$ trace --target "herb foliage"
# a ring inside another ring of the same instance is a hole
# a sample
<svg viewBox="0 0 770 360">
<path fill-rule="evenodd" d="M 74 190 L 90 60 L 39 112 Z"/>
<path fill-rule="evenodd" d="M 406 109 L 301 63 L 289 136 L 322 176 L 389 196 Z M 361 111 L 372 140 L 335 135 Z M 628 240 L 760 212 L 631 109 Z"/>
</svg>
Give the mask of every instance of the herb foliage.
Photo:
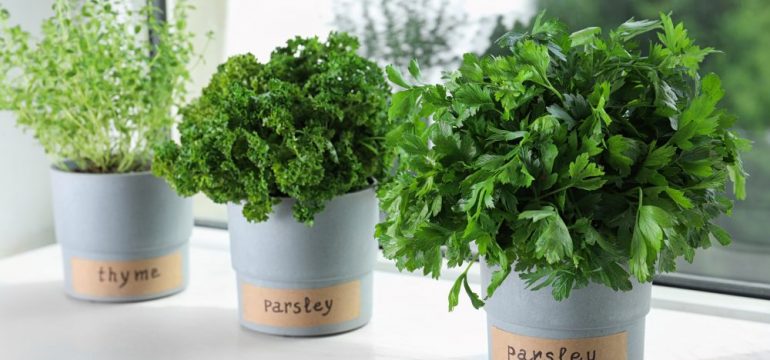
<svg viewBox="0 0 770 360">
<path fill-rule="evenodd" d="M 193 54 L 191 33 L 187 31 L 187 15 L 190 5 L 185 1 L 176 1 L 171 22 L 160 22 L 155 15 L 157 10 L 148 0 L 143 8 L 137 9 L 116 1 L 93 1 L 55 0 L 53 7 L 54 15 L 42 23 L 42 37 L 38 40 L 18 26 L 10 26 L 10 14 L 0 7 L 0 109 L 15 111 L 20 126 L 33 132 L 56 166 L 63 170 L 103 173 L 121 173 L 148 169 L 152 158 L 152 147 L 168 138 L 174 120 L 172 109 L 182 103 L 189 74 L 187 68 Z M 154 46 L 149 42 L 148 31 L 158 38 L 158 44 Z"/>
<path fill-rule="evenodd" d="M 712 220 L 731 211 L 733 202 L 726 184 L 731 179 L 735 196 L 745 198 L 745 176 L 739 154 L 750 144 L 730 130 L 736 119 L 717 105 L 723 94 L 717 74 L 698 75 L 699 63 L 716 50 L 695 45 L 684 27 L 662 13 L 660 20 L 630 20 L 603 36 L 601 28 L 588 28 L 569 34 L 558 20 L 545 20 L 542 13 L 528 33 L 508 33 L 498 41 L 511 50 L 509 55 L 481 58 L 467 53 L 458 71 L 448 74 L 443 84 L 422 84 L 416 62 L 408 68 L 413 80 L 408 80 L 392 67 L 387 69 L 390 81 L 404 89 L 394 95 L 389 117 L 406 121 L 389 135 L 389 141 L 399 149 L 400 168 L 394 179 L 379 190 L 387 220 L 377 226 L 377 235 L 387 258 L 395 259 L 399 268 L 438 277 L 443 264 L 453 268 L 472 260 L 471 243 L 491 266 L 498 266 L 487 289 L 487 298 L 514 271 L 534 290 L 550 287 L 555 300 L 566 299 L 572 290 L 596 282 L 617 290 L 631 290 L 632 279 L 648 283 L 657 271 L 674 271 L 678 256 L 692 262 L 696 248 L 708 248 L 714 240 L 726 246 L 731 237 Z M 475 307 L 483 306 L 483 300 L 469 288 L 466 269 L 449 292 L 450 309 L 457 305 L 460 290 L 464 287 Z M 647 32 L 657 32 L 658 39 L 643 50 L 634 38 Z"/>
<path fill-rule="evenodd" d="M 296 199 L 292 214 L 298 220 L 312 225 L 313 217 L 334 197 L 372 185 L 373 180 L 382 179 L 393 158 L 385 146 L 385 136 L 390 128 L 386 110 L 390 89 L 380 68 L 374 63 L 357 55 L 358 41 L 345 33 L 331 33 L 325 43 L 316 38 L 294 38 L 272 52 L 269 62 L 262 64 L 251 54 L 234 56 L 219 67 L 200 97 L 183 109 L 183 120 L 180 124 L 181 145 L 170 141 L 159 148 L 153 166 L 155 173 L 168 179 L 174 188 L 183 195 L 191 195 L 201 191 L 217 203 L 244 202 L 243 214 L 249 221 L 265 221 L 272 210 L 272 205 L 284 197 Z"/>
</svg>

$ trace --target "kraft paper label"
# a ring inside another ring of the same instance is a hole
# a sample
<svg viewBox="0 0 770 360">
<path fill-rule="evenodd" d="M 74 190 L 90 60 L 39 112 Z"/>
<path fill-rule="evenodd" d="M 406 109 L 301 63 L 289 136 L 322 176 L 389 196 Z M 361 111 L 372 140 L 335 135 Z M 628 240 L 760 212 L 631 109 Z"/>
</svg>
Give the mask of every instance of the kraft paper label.
<svg viewBox="0 0 770 360">
<path fill-rule="evenodd" d="M 357 280 L 337 285 L 323 288 L 309 289 L 281 289 L 260 287 L 245 282 L 241 284 L 242 307 L 243 317 L 246 321 L 261 325 L 291 328 L 299 328 L 341 323 L 359 318 L 361 303 L 361 282 Z"/>
<path fill-rule="evenodd" d="M 530 337 L 510 333 L 491 326 L 492 354 L 492 360 L 627 360 L 627 333 L 623 332 L 602 337 L 571 339 L 549 339 Z"/>
<path fill-rule="evenodd" d="M 180 250 L 168 255 L 146 259 L 126 261 L 114 260 L 96 260 L 74 257 L 71 260 L 72 285 L 75 292 L 86 296 L 97 297 L 134 297 L 161 293 L 179 288 L 183 285 L 183 258 Z"/>
</svg>

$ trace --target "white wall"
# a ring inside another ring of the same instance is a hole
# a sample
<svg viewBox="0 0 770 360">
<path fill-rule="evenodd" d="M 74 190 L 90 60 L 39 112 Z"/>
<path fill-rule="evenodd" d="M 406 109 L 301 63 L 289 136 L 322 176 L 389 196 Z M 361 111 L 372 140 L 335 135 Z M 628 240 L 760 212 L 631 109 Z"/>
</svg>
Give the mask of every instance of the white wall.
<svg viewBox="0 0 770 360">
<path fill-rule="evenodd" d="M 0 257 L 6 256 L 53 242 L 54 238 L 52 221 L 49 179 L 49 163 L 41 147 L 29 133 L 25 133 L 15 126 L 15 116 L 7 112 L 0 112 Z M 52 14 L 51 8 L 52 0 L 3 0 L 2 4 L 11 14 L 11 22 L 37 34 L 42 20 Z"/>
<path fill-rule="evenodd" d="M 2 112 L 0 118 L 0 257 L 6 256 L 46 244 L 54 242 L 49 183 L 48 162 L 41 147 L 31 136 L 14 127 L 15 117 L 11 114 Z"/>
</svg>

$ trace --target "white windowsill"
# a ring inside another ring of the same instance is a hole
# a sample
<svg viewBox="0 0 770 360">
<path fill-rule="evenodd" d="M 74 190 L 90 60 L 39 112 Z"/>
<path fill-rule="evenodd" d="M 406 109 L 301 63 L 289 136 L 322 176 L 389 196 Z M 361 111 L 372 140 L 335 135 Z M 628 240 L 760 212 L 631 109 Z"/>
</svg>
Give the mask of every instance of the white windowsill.
<svg viewBox="0 0 770 360">
<path fill-rule="evenodd" d="M 449 270 L 437 281 L 417 276 L 397 273 L 392 264 L 383 258 L 378 263 L 375 278 L 375 314 L 371 323 L 360 330 L 336 336 L 316 338 L 287 338 L 264 335 L 241 329 L 237 322 L 237 304 L 234 275 L 229 260 L 227 232 L 196 227 L 191 242 L 191 283 L 184 293 L 154 301 L 126 304 L 93 304 L 69 299 L 63 293 L 61 281 L 62 274 L 59 247 L 52 246 L 0 260 L 0 359 L 225 359 L 486 359 L 485 312 L 475 310 L 465 301 L 452 313 L 447 312 L 447 294 L 456 271 Z M 662 287 L 653 287 L 653 308 L 647 319 L 646 358 L 654 360 L 673 360 L 770 359 L 770 301 Z M 478 269 L 474 269 L 473 279 L 478 279 Z"/>
</svg>

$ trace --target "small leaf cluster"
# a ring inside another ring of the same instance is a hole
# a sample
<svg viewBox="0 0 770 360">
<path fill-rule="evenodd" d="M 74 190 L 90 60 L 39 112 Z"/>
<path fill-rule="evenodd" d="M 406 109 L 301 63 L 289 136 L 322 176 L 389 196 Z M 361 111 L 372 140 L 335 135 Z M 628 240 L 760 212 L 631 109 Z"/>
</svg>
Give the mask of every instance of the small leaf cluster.
<svg viewBox="0 0 770 360">
<path fill-rule="evenodd" d="M 358 41 L 345 33 L 331 33 L 325 43 L 316 38 L 295 38 L 273 51 L 267 63 L 261 63 L 251 54 L 233 56 L 219 67 L 200 97 L 183 109 L 183 120 L 179 125 L 181 145 L 170 141 L 158 148 L 153 167 L 155 173 L 166 178 L 179 193 L 189 196 L 201 191 L 217 203 L 235 202 L 244 204 L 243 213 L 249 221 L 265 221 L 272 210 L 272 206 L 283 197 L 296 199 L 292 214 L 297 220 L 311 224 L 314 217 L 334 197 L 373 185 L 372 181 L 382 179 L 393 157 L 385 146 L 385 136 L 390 129 L 387 111 L 390 89 L 380 68 L 374 63 L 357 55 Z"/>
<path fill-rule="evenodd" d="M 139 9 L 118 1 L 95 1 L 55 0 L 53 7 L 54 15 L 42 23 L 42 34 L 39 41 L 18 26 L 10 26 L 10 13 L 0 7 L 0 109 L 15 111 L 19 126 L 32 131 L 56 166 L 64 170 L 105 173 L 147 170 L 152 159 L 152 147 L 168 139 L 174 121 L 172 110 L 183 102 L 189 75 L 187 67 L 193 55 L 192 35 L 187 29 L 187 16 L 190 6 L 186 1 L 177 1 L 170 22 L 160 22 L 151 1 Z M 150 43 L 148 33 L 158 39 L 157 44 Z"/>
<path fill-rule="evenodd" d="M 726 245 L 731 237 L 712 220 L 732 211 L 732 195 L 745 198 L 745 175 L 739 154 L 751 145 L 731 130 L 736 118 L 717 105 L 724 94 L 716 74 L 698 75 L 699 63 L 714 49 L 694 45 L 683 25 L 662 14 L 659 20 L 629 20 L 604 36 L 598 27 L 568 33 L 559 21 L 543 19 L 542 13 L 528 33 L 507 33 L 499 42 L 511 51 L 503 56 L 478 57 L 467 53 L 458 71 L 447 74 L 443 84 L 422 84 L 416 63 L 408 68 L 414 80 L 408 80 L 393 68 L 387 69 L 391 81 L 404 89 L 394 95 L 389 117 L 406 120 L 387 139 L 399 149 L 399 171 L 379 192 L 387 219 L 377 226 L 377 235 L 387 257 L 395 260 L 400 268 L 438 276 L 443 266 L 458 267 L 478 255 L 496 269 L 485 294 L 490 297 L 512 271 L 523 279 L 531 289 L 551 288 L 554 299 L 565 300 L 573 289 L 595 282 L 617 290 L 630 291 L 634 281 L 649 282 L 658 271 L 673 271 L 680 256 L 692 262 L 696 248 L 708 248 L 713 240 Z M 477 308 L 484 302 L 468 285 L 466 269 L 450 292 L 450 309 L 457 305 L 460 289 L 464 287 Z M 657 40 L 643 48 L 634 38 L 648 32 L 657 32 Z"/>
</svg>

